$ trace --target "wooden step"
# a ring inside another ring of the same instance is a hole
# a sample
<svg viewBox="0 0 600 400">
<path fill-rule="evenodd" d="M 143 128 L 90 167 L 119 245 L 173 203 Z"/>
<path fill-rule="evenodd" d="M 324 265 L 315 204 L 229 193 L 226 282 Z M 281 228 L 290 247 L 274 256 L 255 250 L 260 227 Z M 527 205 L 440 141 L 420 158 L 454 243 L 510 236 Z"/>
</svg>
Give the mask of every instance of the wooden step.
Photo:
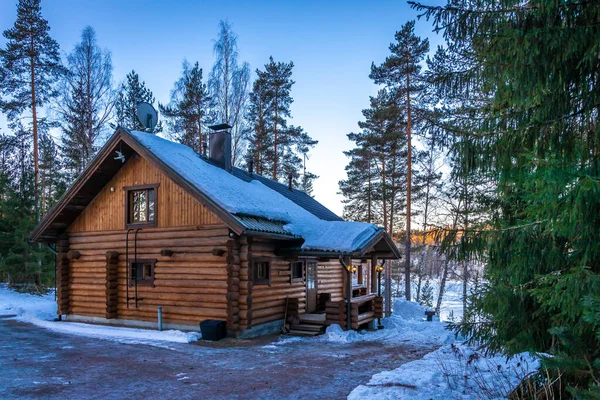
<svg viewBox="0 0 600 400">
<path fill-rule="evenodd" d="M 300 317 L 300 322 L 302 323 L 316 325 L 321 325 L 321 326 L 325 324 L 326 316 L 325 312 L 321 314 L 305 314 L 301 316 Z"/>
<path fill-rule="evenodd" d="M 313 332 L 322 332 L 322 327 L 317 325 L 301 324 L 296 324 L 298 325 L 293 325 L 289 328 L 292 330 L 312 331 Z"/>
<path fill-rule="evenodd" d="M 322 332 L 318 332 L 299 330 L 291 329 L 289 332 L 290 335 L 299 336 L 308 336 L 313 337 L 318 335 Z"/>
</svg>

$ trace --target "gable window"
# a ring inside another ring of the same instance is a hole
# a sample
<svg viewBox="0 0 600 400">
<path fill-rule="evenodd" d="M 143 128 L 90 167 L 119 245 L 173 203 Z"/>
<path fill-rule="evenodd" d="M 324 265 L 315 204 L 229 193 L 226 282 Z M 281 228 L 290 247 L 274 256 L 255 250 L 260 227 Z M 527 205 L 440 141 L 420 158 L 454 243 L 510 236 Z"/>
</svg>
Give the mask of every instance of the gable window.
<svg viewBox="0 0 600 400">
<path fill-rule="evenodd" d="M 126 228 L 144 227 L 157 225 L 157 190 L 158 184 L 149 185 L 126 187 L 124 188 L 126 192 Z"/>
<path fill-rule="evenodd" d="M 137 262 L 130 262 L 130 286 L 132 286 L 137 282 L 138 285 L 142 285 L 146 284 L 154 287 L 154 269 L 156 260 L 137 260 Z"/>
<path fill-rule="evenodd" d="M 302 261 L 295 261 L 297 262 L 292 262 L 290 263 L 291 275 L 291 283 L 299 282 L 303 282 L 304 280 L 304 262 Z"/>
<path fill-rule="evenodd" d="M 253 262 L 253 269 L 254 285 L 270 285 L 271 271 L 271 264 L 269 259 L 255 259 Z"/>
</svg>

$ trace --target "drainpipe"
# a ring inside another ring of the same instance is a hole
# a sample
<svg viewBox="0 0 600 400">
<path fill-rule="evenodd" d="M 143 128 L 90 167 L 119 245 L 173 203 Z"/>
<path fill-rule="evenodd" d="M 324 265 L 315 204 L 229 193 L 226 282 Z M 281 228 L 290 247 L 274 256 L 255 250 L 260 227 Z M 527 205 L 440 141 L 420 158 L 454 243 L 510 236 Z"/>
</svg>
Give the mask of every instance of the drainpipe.
<svg viewBox="0 0 600 400">
<path fill-rule="evenodd" d="M 346 298 L 347 304 L 346 309 L 347 317 L 346 321 L 347 325 L 347 330 L 351 330 L 351 313 L 352 305 L 351 307 L 352 291 L 352 278 L 351 271 L 345 263 L 342 256 L 340 254 L 339 261 L 344 270 L 347 275 L 346 286 Z"/>
</svg>

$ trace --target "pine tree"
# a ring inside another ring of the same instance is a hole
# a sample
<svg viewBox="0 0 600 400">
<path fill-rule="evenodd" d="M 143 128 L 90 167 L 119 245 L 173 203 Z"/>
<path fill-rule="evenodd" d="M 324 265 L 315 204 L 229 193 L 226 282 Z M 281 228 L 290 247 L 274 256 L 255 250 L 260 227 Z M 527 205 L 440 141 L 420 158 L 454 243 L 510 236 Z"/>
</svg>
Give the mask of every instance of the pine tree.
<svg viewBox="0 0 600 400">
<path fill-rule="evenodd" d="M 542 362 L 549 372 L 560 377 L 560 384 L 550 388 L 556 392 L 552 397 L 590 398 L 600 396 L 600 294 L 600 173 L 598 116 L 600 63 L 597 48 L 600 38 L 598 26 L 600 8 L 596 2 L 471 2 L 459 0 L 442 7 L 416 6 L 434 20 L 435 30 L 444 30 L 450 58 L 462 60 L 451 68 L 441 69 L 435 82 L 440 92 L 449 98 L 460 99 L 460 105 L 445 101 L 453 113 L 438 124 L 459 142 L 455 153 L 464 177 L 476 173 L 490 175 L 495 195 L 488 207 L 490 211 L 483 230 L 469 223 L 461 249 L 463 253 L 484 258 L 487 263 L 484 277 L 486 282 L 471 300 L 479 315 L 455 326 L 460 332 L 484 344 L 489 351 L 503 351 L 510 355 L 524 351 L 547 353 Z"/>
<path fill-rule="evenodd" d="M 65 71 L 61 65 L 58 43 L 50 37 L 49 32 L 50 28 L 47 21 L 42 17 L 40 0 L 19 0 L 17 7 L 17 19 L 13 27 L 7 30 L 3 34 L 6 39 L 6 48 L 0 50 L 0 63 L 3 77 L 0 81 L 0 92 L 6 97 L 0 100 L 0 107 L 7 115 L 9 120 L 16 120 L 27 110 L 31 112 L 31 124 L 33 141 L 34 173 L 36 208 L 39 208 L 38 198 L 39 172 L 38 133 L 38 116 L 39 108 L 43 106 L 58 95 L 54 84 L 64 75 Z"/>
<path fill-rule="evenodd" d="M 310 137 L 301 127 L 288 125 L 288 120 L 291 116 L 290 107 L 293 101 L 291 94 L 291 88 L 295 82 L 291 79 L 293 63 L 275 62 L 271 56 L 263 71 L 256 70 L 257 78 L 253 85 L 253 91 L 250 96 L 250 101 L 247 118 L 252 129 L 248 137 L 249 146 L 247 158 L 256 161 L 256 172 L 271 177 L 275 180 L 286 180 L 291 176 L 294 187 L 304 189 L 311 190 L 313 181 L 317 177 L 306 170 L 305 161 L 308 153 L 318 142 Z"/>
<path fill-rule="evenodd" d="M 193 148 L 198 154 L 202 154 L 202 147 L 203 143 L 208 143 L 207 130 L 205 126 L 209 120 L 210 107 L 211 99 L 206 85 L 203 81 L 202 70 L 197 62 L 192 66 L 184 59 L 182 75 L 176 83 L 174 88 L 171 93 L 171 99 L 169 105 L 163 105 L 159 103 L 159 109 L 163 115 L 170 121 L 167 124 L 169 132 L 174 135 L 179 142 Z"/>
<path fill-rule="evenodd" d="M 146 129 L 139 120 L 136 113 L 138 105 L 143 102 L 153 105 L 156 102 L 151 90 L 147 88 L 144 81 L 140 82 L 138 74 L 133 69 L 126 77 L 126 81 L 121 84 L 117 97 L 115 105 L 116 119 L 117 124 L 131 130 L 143 131 L 151 133 L 158 133 L 162 131 L 162 120 L 153 129 Z"/>
<path fill-rule="evenodd" d="M 263 175 L 273 168 L 271 164 L 273 158 L 272 149 L 273 145 L 272 141 L 272 137 L 269 133 L 269 127 L 272 123 L 270 119 L 270 113 L 269 109 L 270 101 L 269 89 L 265 75 L 262 71 L 256 70 L 257 78 L 253 83 L 252 92 L 250 93 L 248 110 L 246 118 L 249 122 L 250 128 L 250 133 L 248 139 L 247 159 L 253 161 L 256 173 Z"/>
<path fill-rule="evenodd" d="M 388 56 L 382 65 L 378 66 L 372 65 L 370 77 L 378 84 L 382 83 L 394 89 L 398 99 L 405 107 L 407 119 L 406 129 L 408 142 L 407 149 L 407 192 L 406 215 L 405 288 L 406 299 L 411 299 L 410 286 L 411 240 L 412 154 L 412 147 L 411 138 L 413 124 L 417 121 L 413 121 L 413 113 L 415 106 L 418 106 L 418 95 L 423 89 L 420 63 L 424 58 L 429 49 L 429 43 L 427 39 L 423 40 L 414 34 L 414 21 L 408 21 L 395 35 L 396 42 L 391 44 L 389 48 L 392 54 Z"/>
<path fill-rule="evenodd" d="M 219 34 L 213 49 L 216 59 L 209 76 L 208 84 L 211 96 L 214 102 L 215 111 L 214 122 L 219 123 L 225 123 L 231 126 L 232 144 L 232 165 L 237 165 L 242 162 L 245 148 L 245 141 L 248 131 L 245 118 L 247 105 L 249 100 L 250 70 L 249 64 L 245 62 L 241 63 L 238 60 L 238 37 L 233 31 L 231 25 L 225 21 L 219 21 Z"/>
<path fill-rule="evenodd" d="M 404 116 L 394 97 L 385 89 L 381 89 L 376 97 L 370 99 L 371 107 L 362 111 L 366 120 L 358 122 L 362 132 L 349 134 L 347 138 L 356 143 L 356 148 L 345 154 L 353 158 L 347 169 L 348 179 L 340 182 L 340 188 L 346 199 L 344 214 L 358 216 L 366 213 L 372 223 L 383 225 L 387 232 L 393 237 L 401 228 L 400 212 L 403 208 L 405 199 L 403 195 L 406 182 L 406 166 L 405 155 L 407 142 L 404 130 Z M 365 193 L 358 192 L 367 188 Z M 368 219 L 358 219 L 364 222 Z"/>
<path fill-rule="evenodd" d="M 56 106 L 60 120 L 62 133 L 60 149 L 65 158 L 65 167 L 69 170 L 72 180 L 81 173 L 96 153 L 99 139 L 105 130 L 112 113 L 114 105 L 114 96 L 112 82 L 112 66 L 111 55 L 107 50 L 103 50 L 98 46 L 95 32 L 92 27 L 88 26 L 82 31 L 81 40 L 67 57 L 69 73 L 62 82 L 62 94 L 60 102 Z"/>
<path fill-rule="evenodd" d="M 351 159 L 345 168 L 348 179 L 339 182 L 340 193 L 345 198 L 341 201 L 344 205 L 343 217 L 346 219 L 371 223 L 378 223 L 380 214 L 378 206 L 378 196 L 377 192 L 378 184 L 378 175 L 376 169 L 373 164 L 373 155 L 369 149 L 364 147 L 357 147 L 343 153 Z M 354 136 L 354 134 L 347 135 L 351 141 Z"/>
</svg>

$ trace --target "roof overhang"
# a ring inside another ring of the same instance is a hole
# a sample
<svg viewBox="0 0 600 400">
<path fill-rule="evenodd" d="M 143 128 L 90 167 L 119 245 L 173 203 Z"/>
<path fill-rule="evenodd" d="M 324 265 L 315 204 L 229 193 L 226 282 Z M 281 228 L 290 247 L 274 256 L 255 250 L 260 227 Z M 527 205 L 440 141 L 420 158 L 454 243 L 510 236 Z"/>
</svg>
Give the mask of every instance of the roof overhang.
<svg viewBox="0 0 600 400">
<path fill-rule="evenodd" d="M 374 255 L 381 259 L 401 259 L 401 254 L 399 250 L 385 230 L 381 229 L 361 248 L 353 252 L 332 251 L 315 249 L 303 249 L 299 247 L 293 247 L 285 246 L 280 248 L 276 251 L 276 255 L 285 256 L 304 256 L 330 258 L 337 258 L 340 256 L 356 259 L 368 258 Z"/>
</svg>

